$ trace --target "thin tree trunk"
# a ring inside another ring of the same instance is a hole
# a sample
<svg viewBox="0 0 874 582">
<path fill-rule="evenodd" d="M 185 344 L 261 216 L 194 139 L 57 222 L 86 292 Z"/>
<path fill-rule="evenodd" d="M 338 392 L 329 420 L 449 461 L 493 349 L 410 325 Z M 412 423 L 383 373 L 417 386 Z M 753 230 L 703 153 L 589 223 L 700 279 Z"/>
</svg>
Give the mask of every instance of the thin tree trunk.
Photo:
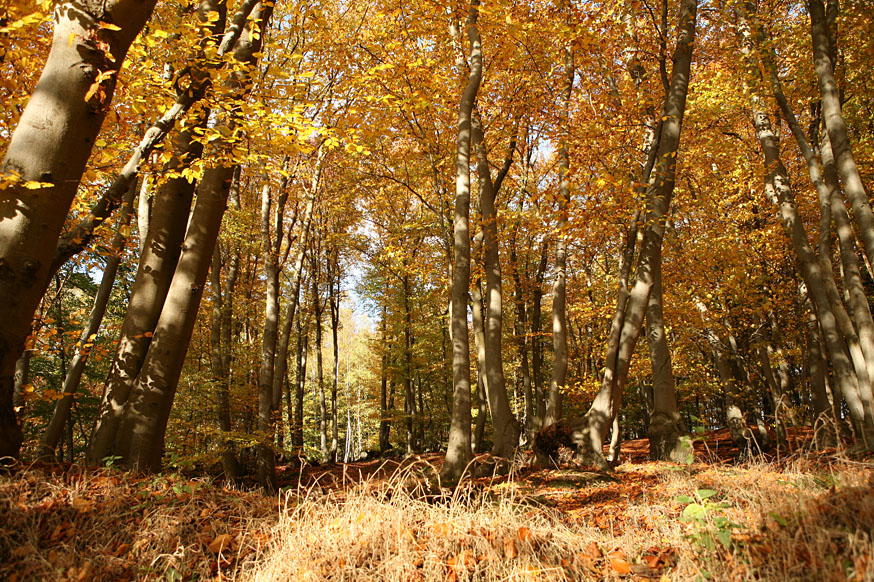
<svg viewBox="0 0 874 582">
<path fill-rule="evenodd" d="M 483 311 L 483 301 L 481 289 L 481 281 L 477 280 L 471 288 L 469 299 L 471 308 L 473 333 L 477 358 L 477 398 L 478 412 L 475 425 L 473 439 L 473 450 L 475 454 L 484 452 L 484 439 L 485 429 L 488 413 L 487 389 L 488 377 L 486 373 L 486 350 Z"/>
<path fill-rule="evenodd" d="M 569 46 L 564 48 L 564 66 L 565 84 L 561 97 L 559 126 L 561 134 L 559 141 L 558 161 L 559 173 L 558 220 L 558 234 L 555 245 L 555 269 L 553 289 L 553 311 L 552 320 L 554 355 L 552 379 L 546 406 L 544 425 L 548 426 L 558 421 L 562 417 L 561 402 L 561 392 L 566 383 L 568 359 L 566 292 L 567 278 L 567 241 L 568 218 L 570 199 L 568 135 L 569 131 L 569 112 L 575 73 L 573 49 Z"/>
<path fill-rule="evenodd" d="M 638 258 L 635 280 L 626 303 L 614 359 L 608 359 L 601 387 L 590 409 L 582 420 L 579 455 L 586 461 L 600 468 L 608 468 L 601 449 L 608 428 L 619 408 L 632 356 L 641 331 L 646 310 L 653 284 L 653 269 L 660 253 L 667 214 L 673 197 L 676 168 L 676 161 L 688 89 L 696 22 L 697 0 L 683 0 L 680 7 L 677 44 L 675 49 L 669 89 L 664 104 L 661 129 L 654 168 L 654 177 L 647 189 L 647 211 L 641 248 Z"/>
<path fill-rule="evenodd" d="M 40 446 L 40 457 L 52 458 L 62 435 L 63 428 L 68 422 L 75 394 L 78 389 L 95 337 L 101 326 L 112 290 L 127 238 L 126 232 L 132 212 L 133 200 L 136 194 L 136 184 L 132 184 L 125 197 L 118 230 L 111 244 L 111 253 L 107 259 L 100 285 L 96 294 L 88 322 L 80 334 L 77 351 L 66 374 L 61 392 L 63 396 L 56 403 L 52 417 L 42 436 Z"/>
<path fill-rule="evenodd" d="M 381 325 L 381 371 L 380 396 L 379 450 L 381 455 L 391 448 L 390 439 L 390 427 L 391 429 L 390 413 L 388 405 L 388 352 L 389 348 L 388 344 L 387 327 L 387 301 L 388 285 L 385 291 L 386 296 L 383 299 Z"/>
<path fill-rule="evenodd" d="M 330 455 L 332 462 L 338 462 L 339 433 L 338 424 L 339 420 L 338 415 L 339 362 L 339 344 L 338 339 L 339 323 L 340 291 L 334 287 L 335 279 L 339 288 L 339 258 L 328 258 L 329 267 L 327 277 L 332 339 L 333 365 L 331 395 L 331 425 L 332 429 Z"/>
<path fill-rule="evenodd" d="M 466 24 L 470 48 L 470 74 L 459 105 L 456 159 L 456 194 L 454 224 L 454 269 L 452 285 L 451 317 L 453 353 L 453 403 L 447 452 L 440 476 L 447 482 L 458 482 L 472 457 L 471 444 L 471 411 L 469 345 L 467 322 L 467 299 L 470 280 L 470 248 L 469 225 L 471 129 L 472 111 L 482 78 L 483 61 L 480 35 L 476 25 L 478 14 L 479 0 L 471 0 Z"/>
</svg>

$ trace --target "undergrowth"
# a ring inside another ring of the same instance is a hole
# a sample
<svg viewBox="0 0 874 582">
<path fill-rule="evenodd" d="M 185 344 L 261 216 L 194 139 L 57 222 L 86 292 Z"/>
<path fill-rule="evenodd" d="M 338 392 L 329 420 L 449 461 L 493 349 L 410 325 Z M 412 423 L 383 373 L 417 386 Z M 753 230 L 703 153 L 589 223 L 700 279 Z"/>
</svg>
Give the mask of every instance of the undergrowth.
<svg viewBox="0 0 874 582">
<path fill-rule="evenodd" d="M 798 458 L 776 464 L 758 463 L 739 465 L 628 463 L 618 466 L 614 480 L 580 470 L 526 470 L 508 479 L 478 480 L 454 491 L 426 486 L 431 466 L 413 464 L 393 474 L 334 489 L 298 486 L 274 497 L 228 489 L 205 480 L 189 480 L 177 475 L 143 478 L 109 470 L 94 471 L 26 469 L 0 479 L 0 579 L 15 581 L 34 580 L 314 580 L 456 581 L 473 580 L 834 581 L 873 581 L 874 473 L 870 465 L 846 461 Z"/>
</svg>

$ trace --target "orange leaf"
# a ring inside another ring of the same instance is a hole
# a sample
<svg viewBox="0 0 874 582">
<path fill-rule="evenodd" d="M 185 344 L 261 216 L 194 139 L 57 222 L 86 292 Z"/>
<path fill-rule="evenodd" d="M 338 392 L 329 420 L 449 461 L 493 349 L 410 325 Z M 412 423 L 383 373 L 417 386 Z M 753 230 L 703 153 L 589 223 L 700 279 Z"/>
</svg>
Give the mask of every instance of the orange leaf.
<svg viewBox="0 0 874 582">
<path fill-rule="evenodd" d="M 232 544 L 232 536 L 228 534 L 220 534 L 210 543 L 209 548 L 210 551 L 217 554 L 223 551 L 223 550 L 230 549 Z"/>
<path fill-rule="evenodd" d="M 529 541 L 533 536 L 531 529 L 527 527 L 523 526 L 518 529 L 518 536 L 520 540 L 525 541 Z"/>
<path fill-rule="evenodd" d="M 627 574 L 631 572 L 631 568 L 627 561 L 621 558 L 611 558 L 610 563 L 611 568 L 616 572 L 622 574 Z"/>
</svg>

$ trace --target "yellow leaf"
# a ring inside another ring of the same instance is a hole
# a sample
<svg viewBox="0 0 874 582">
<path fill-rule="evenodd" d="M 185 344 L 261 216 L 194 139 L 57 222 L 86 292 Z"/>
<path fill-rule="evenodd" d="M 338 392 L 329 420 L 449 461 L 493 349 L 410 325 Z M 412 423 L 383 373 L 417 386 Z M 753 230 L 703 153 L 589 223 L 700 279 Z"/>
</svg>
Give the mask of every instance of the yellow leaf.
<svg viewBox="0 0 874 582">
<path fill-rule="evenodd" d="M 112 31 L 119 31 L 122 29 L 118 26 L 110 23 L 103 22 L 99 22 L 98 24 L 100 28 Z"/>
</svg>

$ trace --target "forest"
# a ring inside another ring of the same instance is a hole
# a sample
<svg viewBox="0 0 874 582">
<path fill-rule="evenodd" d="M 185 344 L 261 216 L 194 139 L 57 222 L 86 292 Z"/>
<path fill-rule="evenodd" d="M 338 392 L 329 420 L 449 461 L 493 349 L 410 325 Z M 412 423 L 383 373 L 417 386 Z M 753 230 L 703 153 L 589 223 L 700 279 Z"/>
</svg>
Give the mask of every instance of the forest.
<svg viewBox="0 0 874 582">
<path fill-rule="evenodd" d="M 12 580 L 661 580 L 874 580 L 874 223 L 869 186 L 874 178 L 874 9 L 869 0 L 360 0 L 5 0 L 0 6 L 0 552 L 0 576 Z"/>
</svg>

